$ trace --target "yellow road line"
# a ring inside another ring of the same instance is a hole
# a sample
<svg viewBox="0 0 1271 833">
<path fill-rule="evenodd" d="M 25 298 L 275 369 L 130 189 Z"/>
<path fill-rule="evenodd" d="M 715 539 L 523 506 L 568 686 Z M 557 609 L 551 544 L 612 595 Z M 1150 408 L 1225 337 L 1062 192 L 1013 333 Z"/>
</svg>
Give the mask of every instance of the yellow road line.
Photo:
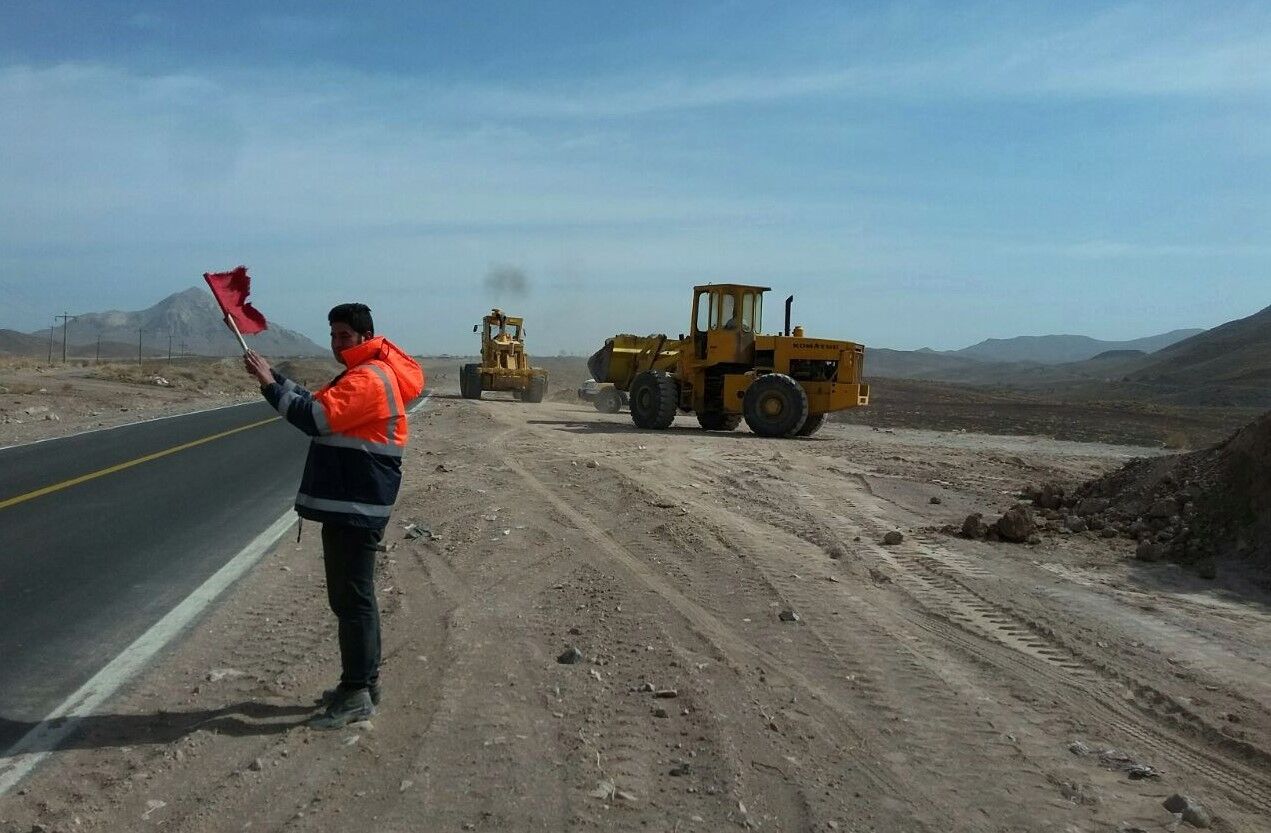
<svg viewBox="0 0 1271 833">
<path fill-rule="evenodd" d="M 235 428 L 105 468 L 0 501 L 0 510 L 107 475 L 200 445 L 278 420 L 280 416 L 276 416 Z"/>
</svg>

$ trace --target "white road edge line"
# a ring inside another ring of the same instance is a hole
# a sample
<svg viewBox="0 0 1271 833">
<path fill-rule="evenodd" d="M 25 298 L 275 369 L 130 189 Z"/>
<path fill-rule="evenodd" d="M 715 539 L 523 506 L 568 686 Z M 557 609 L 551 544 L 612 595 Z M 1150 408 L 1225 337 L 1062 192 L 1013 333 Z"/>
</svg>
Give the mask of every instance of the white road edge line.
<svg viewBox="0 0 1271 833">
<path fill-rule="evenodd" d="M 426 405 L 432 394 L 430 390 L 418 401 L 417 401 L 415 405 L 408 409 L 407 415 L 413 414 L 422 409 Z"/>
<path fill-rule="evenodd" d="M 294 509 L 289 510 L 255 538 L 241 551 L 75 692 L 9 749 L 0 754 L 0 798 L 24 778 L 70 734 L 78 727 L 79 719 L 88 716 L 149 663 L 151 659 L 200 615 L 220 594 L 248 571 L 287 531 L 295 521 Z"/>
</svg>

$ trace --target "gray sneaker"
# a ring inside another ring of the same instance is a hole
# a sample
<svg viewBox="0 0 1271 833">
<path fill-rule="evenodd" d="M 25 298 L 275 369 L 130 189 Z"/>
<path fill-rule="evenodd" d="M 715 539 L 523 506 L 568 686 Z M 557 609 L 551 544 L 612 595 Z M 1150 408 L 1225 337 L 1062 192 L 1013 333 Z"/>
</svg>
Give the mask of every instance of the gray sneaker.
<svg viewBox="0 0 1271 833">
<path fill-rule="evenodd" d="M 333 702 L 340 690 L 338 686 L 325 690 L 319 698 L 319 704 L 323 707 L 327 707 Z M 381 689 L 379 683 L 371 683 L 368 688 L 372 704 L 378 706 L 381 701 Z"/>
<path fill-rule="evenodd" d="M 322 729 L 331 729 L 343 727 L 349 724 L 367 719 L 374 715 L 376 710 L 367 689 L 359 689 L 351 692 L 341 692 L 330 704 L 324 713 L 311 719 L 309 723 L 312 727 Z"/>
</svg>

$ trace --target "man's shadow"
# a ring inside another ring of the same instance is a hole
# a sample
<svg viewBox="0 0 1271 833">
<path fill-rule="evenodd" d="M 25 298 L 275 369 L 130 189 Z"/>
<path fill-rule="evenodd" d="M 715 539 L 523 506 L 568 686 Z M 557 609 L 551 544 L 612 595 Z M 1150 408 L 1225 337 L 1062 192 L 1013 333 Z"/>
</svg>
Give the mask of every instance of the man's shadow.
<svg viewBox="0 0 1271 833">
<path fill-rule="evenodd" d="M 275 705 L 246 701 L 219 708 L 194 711 L 160 711 L 148 714 L 102 714 L 62 718 L 44 722 L 21 721 L 0 717 L 0 750 L 8 749 L 31 735 L 17 752 L 26 753 L 48 752 L 57 749 L 92 749 L 172 743 L 196 731 L 205 730 L 228 736 L 261 736 L 282 733 L 302 725 L 316 711 L 314 706 Z"/>
</svg>

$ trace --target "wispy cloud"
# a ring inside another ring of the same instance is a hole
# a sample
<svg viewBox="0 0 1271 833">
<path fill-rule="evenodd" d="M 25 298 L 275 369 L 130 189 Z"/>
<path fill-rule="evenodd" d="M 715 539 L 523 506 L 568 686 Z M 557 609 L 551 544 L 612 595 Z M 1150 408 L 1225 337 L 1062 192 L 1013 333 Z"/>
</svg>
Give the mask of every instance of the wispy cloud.
<svg viewBox="0 0 1271 833">
<path fill-rule="evenodd" d="M 914 13 L 898 35 L 867 16 L 835 9 L 815 49 L 796 42 L 720 55 L 706 47 L 601 63 L 595 70 L 523 72 L 463 60 L 456 66 L 326 60 L 325 41 L 358 37 L 362 20 L 261 15 L 232 25 L 315 46 L 320 63 L 221 62 L 153 65 L 76 61 L 0 66 L 0 237 L 0 274 L 78 279 L 105 267 L 167 280 L 190 265 L 249 261 L 273 276 L 269 287 L 303 286 L 311 275 L 375 274 L 404 292 L 425 284 L 469 304 L 492 263 L 514 263 L 540 287 L 555 286 L 566 267 L 587 282 L 587 298 L 632 312 L 637 330 L 683 314 L 680 288 L 694 281 L 725 278 L 818 287 L 828 303 L 804 308 L 830 323 L 849 286 L 896 303 L 869 316 L 885 332 L 889 315 L 922 326 L 979 319 L 982 297 L 1006 298 L 1025 279 L 1064 302 L 1072 282 L 1184 280 L 1202 270 L 1265 276 L 1269 253 L 1253 227 L 1271 205 L 1251 160 L 1270 156 L 1271 12 L 1247 5 L 1208 17 L 1188 6 L 1128 5 L 1080 18 L 1023 12 L 1010 5 L 969 15 Z M 965 304 L 961 316 L 933 307 L 925 319 L 910 310 L 948 297 Z M 132 21 L 133 28 L 174 26 L 168 11 Z M 400 308 L 385 294 L 376 309 Z M 1188 193 L 1216 182 L 1211 194 Z M 1233 182 L 1234 169 L 1255 171 Z"/>
</svg>

